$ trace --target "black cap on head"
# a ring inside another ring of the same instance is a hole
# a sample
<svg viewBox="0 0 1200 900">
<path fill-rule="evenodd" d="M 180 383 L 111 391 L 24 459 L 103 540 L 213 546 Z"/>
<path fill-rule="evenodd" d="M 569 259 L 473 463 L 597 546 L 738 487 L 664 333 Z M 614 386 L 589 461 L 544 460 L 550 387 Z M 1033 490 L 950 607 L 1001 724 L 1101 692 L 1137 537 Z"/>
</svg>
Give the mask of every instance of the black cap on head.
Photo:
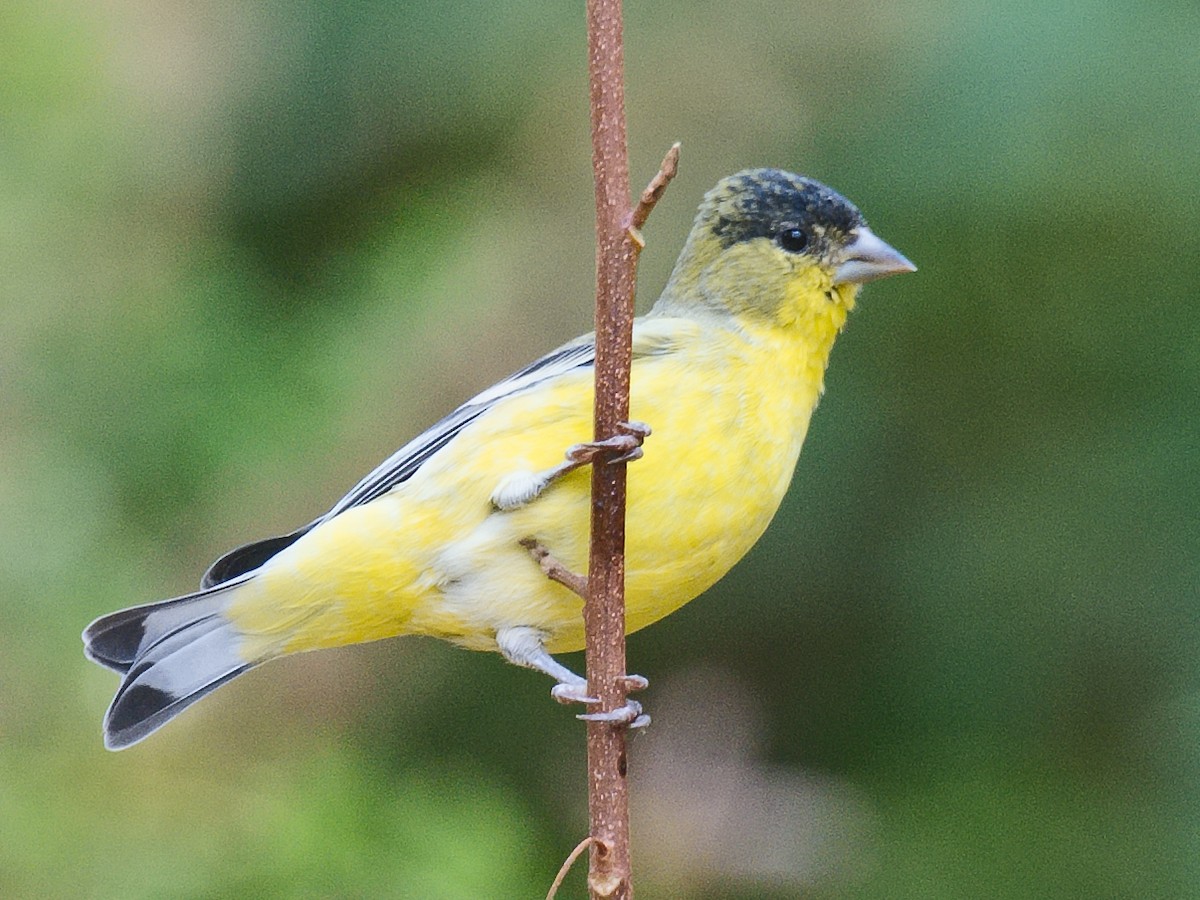
<svg viewBox="0 0 1200 900">
<path fill-rule="evenodd" d="M 789 226 L 815 231 L 814 237 L 835 238 L 847 236 L 854 228 L 865 225 L 865 221 L 856 207 L 843 196 L 820 182 L 781 170 L 768 168 L 746 170 L 725 178 L 706 196 L 702 211 L 710 216 L 712 232 L 725 247 L 759 237 L 773 237 L 782 229 Z"/>
</svg>

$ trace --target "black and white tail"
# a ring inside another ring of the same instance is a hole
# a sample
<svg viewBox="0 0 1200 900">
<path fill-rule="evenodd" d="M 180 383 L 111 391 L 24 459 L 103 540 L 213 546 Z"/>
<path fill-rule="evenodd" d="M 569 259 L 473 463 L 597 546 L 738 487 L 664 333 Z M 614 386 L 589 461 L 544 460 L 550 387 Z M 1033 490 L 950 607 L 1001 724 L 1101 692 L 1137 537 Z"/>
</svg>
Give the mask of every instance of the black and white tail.
<svg viewBox="0 0 1200 900">
<path fill-rule="evenodd" d="M 119 611 L 93 621 L 82 634 L 88 658 L 125 675 L 104 719 L 104 742 L 110 750 L 122 749 L 144 739 L 193 703 L 254 665 L 239 655 L 239 634 L 222 613 L 236 588 L 247 579 L 239 578 L 193 594 Z"/>
</svg>

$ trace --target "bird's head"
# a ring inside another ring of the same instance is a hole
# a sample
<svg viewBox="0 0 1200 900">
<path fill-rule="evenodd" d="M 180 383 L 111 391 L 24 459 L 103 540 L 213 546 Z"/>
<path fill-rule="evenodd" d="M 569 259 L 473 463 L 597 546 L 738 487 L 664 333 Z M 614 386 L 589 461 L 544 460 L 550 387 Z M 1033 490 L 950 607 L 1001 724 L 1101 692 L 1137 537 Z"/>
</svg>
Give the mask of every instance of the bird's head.
<svg viewBox="0 0 1200 900">
<path fill-rule="evenodd" d="M 750 169 L 725 178 L 706 194 L 656 312 L 693 314 L 702 310 L 737 316 L 740 321 L 764 320 L 773 324 L 786 324 L 815 315 L 834 315 L 840 322 L 853 306 L 861 283 L 916 269 L 904 256 L 874 235 L 856 207 L 838 193 L 816 181 L 776 169 Z"/>
</svg>

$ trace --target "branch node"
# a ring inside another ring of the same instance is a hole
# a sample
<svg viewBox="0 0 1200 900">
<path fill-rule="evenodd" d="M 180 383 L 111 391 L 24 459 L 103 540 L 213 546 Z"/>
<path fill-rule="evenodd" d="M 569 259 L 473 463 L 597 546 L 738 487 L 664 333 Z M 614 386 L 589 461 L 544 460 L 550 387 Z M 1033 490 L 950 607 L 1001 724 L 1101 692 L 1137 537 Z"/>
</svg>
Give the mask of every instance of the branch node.
<svg viewBox="0 0 1200 900">
<path fill-rule="evenodd" d="M 615 873 L 600 874 L 595 872 L 589 875 L 588 881 L 589 889 L 597 897 L 611 897 L 615 895 L 625 879 Z"/>
<path fill-rule="evenodd" d="M 588 879 L 588 887 L 594 896 L 605 897 L 614 896 L 621 887 L 625 879 L 614 867 L 613 852 L 613 846 L 609 841 L 592 836 L 592 864 Z"/>
</svg>

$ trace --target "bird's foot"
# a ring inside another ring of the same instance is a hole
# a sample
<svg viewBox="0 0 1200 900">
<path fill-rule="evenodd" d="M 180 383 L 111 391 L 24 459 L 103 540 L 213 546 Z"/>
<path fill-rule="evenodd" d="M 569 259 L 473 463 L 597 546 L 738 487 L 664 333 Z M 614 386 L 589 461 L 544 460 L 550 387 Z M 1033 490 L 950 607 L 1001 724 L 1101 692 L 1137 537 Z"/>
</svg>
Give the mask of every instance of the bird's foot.
<svg viewBox="0 0 1200 900">
<path fill-rule="evenodd" d="M 565 705 L 573 703 L 579 703 L 588 705 L 599 703 L 599 699 L 588 694 L 586 680 L 581 683 L 558 683 L 551 691 L 551 697 L 558 702 Z"/>
<path fill-rule="evenodd" d="M 603 722 L 626 725 L 629 729 L 639 729 L 647 727 L 651 721 L 651 717 L 643 711 L 643 707 L 638 701 L 628 700 L 621 706 L 609 711 L 577 715 L 578 719 L 591 722 Z"/>
<path fill-rule="evenodd" d="M 600 441 L 586 442 L 574 445 L 565 452 L 569 463 L 574 463 L 578 466 L 592 463 L 598 454 L 615 451 L 619 454 L 607 460 L 608 464 L 635 461 L 643 456 L 642 444 L 651 433 L 650 425 L 637 421 L 618 423 L 617 428 L 618 433 L 612 437 Z"/>
<path fill-rule="evenodd" d="M 507 475 L 493 491 L 490 500 L 493 506 L 500 511 L 509 511 L 527 504 L 538 497 L 553 483 L 576 469 L 592 463 L 599 454 L 616 451 L 618 455 L 608 460 L 609 464 L 636 460 L 643 455 L 642 444 L 651 431 L 650 426 L 640 422 L 628 422 L 617 425 L 618 434 L 605 440 L 575 444 L 565 452 L 566 461 L 554 467 L 540 472 L 520 471 Z"/>
<path fill-rule="evenodd" d="M 586 679 L 557 662 L 544 648 L 545 633 L 535 628 L 522 626 L 501 629 L 496 633 L 497 648 L 507 660 L 515 664 L 535 669 L 551 676 L 557 682 L 550 695 L 560 703 L 582 703 L 590 706 L 600 703 L 600 699 L 591 695 Z M 579 715 L 580 719 L 625 724 L 632 728 L 643 728 L 650 723 L 650 717 L 643 713 L 641 704 L 627 700 L 623 705 L 613 710 Z M 639 675 L 623 675 L 618 677 L 619 684 L 627 692 L 642 690 L 648 686 L 648 679 Z"/>
<path fill-rule="evenodd" d="M 581 714 L 576 717 L 585 721 L 606 722 L 626 725 L 632 729 L 639 729 L 648 726 L 651 720 L 650 716 L 644 713 L 642 705 L 636 701 L 627 699 L 623 705 L 609 711 Z M 551 691 L 552 697 L 560 703 L 567 704 L 576 702 L 590 705 L 600 702 L 598 698 L 589 695 L 586 680 L 581 683 L 572 682 L 557 684 Z M 646 689 L 649 683 L 645 677 L 638 675 L 624 675 L 619 680 L 628 692 Z"/>
</svg>

